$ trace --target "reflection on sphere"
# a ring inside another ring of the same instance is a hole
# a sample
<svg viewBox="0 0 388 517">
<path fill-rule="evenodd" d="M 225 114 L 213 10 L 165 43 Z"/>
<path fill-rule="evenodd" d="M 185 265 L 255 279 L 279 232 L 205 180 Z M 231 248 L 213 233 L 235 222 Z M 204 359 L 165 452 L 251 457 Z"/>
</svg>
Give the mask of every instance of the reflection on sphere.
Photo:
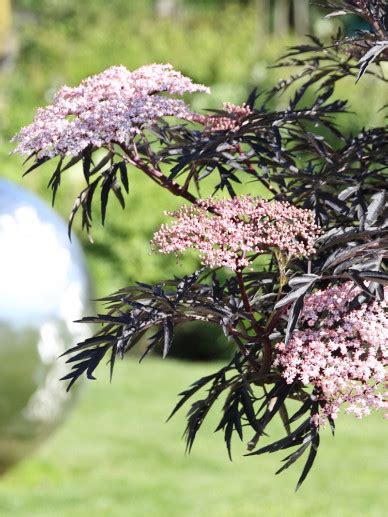
<svg viewBox="0 0 388 517">
<path fill-rule="evenodd" d="M 8 466 L 22 458 L 61 422 L 76 397 L 76 389 L 66 394 L 66 383 L 58 380 L 69 371 L 69 365 L 57 357 L 88 335 L 89 330 L 86 325 L 73 322 L 90 313 L 90 287 L 81 248 L 74 238 L 70 244 L 67 232 L 67 225 L 47 206 L 35 196 L 5 180 L 0 180 L 0 471 L 6 470 Z"/>
</svg>

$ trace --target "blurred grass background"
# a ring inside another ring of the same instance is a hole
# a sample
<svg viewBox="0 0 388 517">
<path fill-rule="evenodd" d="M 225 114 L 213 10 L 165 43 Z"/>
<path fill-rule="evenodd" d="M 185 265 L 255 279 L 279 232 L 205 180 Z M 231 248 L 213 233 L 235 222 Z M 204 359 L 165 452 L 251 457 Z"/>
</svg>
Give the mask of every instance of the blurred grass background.
<svg viewBox="0 0 388 517">
<path fill-rule="evenodd" d="M 220 436 L 214 436 L 210 427 L 205 428 L 191 457 L 185 457 L 180 437 L 184 427 L 183 414 L 165 426 L 164 421 L 176 398 L 176 394 L 197 378 L 214 369 L 219 365 L 159 361 L 154 358 L 140 367 L 129 361 L 118 368 L 112 387 L 100 380 L 89 387 L 81 404 L 68 424 L 35 456 L 18 467 L 0 481 L 0 515 L 41 516 L 125 515 L 176 516 L 297 516 L 383 516 L 387 498 L 383 489 L 386 440 L 383 434 L 383 425 L 378 416 L 359 422 L 346 417 L 339 421 L 338 436 L 333 441 L 327 432 L 315 470 L 300 493 L 292 494 L 299 467 L 274 480 L 273 473 L 278 467 L 280 458 L 244 458 L 236 451 L 234 464 L 229 464 Z M 157 18 L 149 0 L 86 0 L 14 0 L 10 47 L 18 50 L 0 71 L 0 174 L 51 200 L 46 186 L 50 176 L 50 165 L 22 179 L 22 159 L 9 153 L 12 149 L 9 139 L 21 126 L 30 123 L 37 107 L 49 103 L 55 90 L 64 84 L 74 85 L 84 78 L 114 64 L 122 64 L 131 69 L 151 62 L 168 62 L 197 81 L 212 86 L 212 97 L 198 96 L 191 100 L 196 109 L 219 108 L 224 101 L 242 103 L 255 85 L 261 92 L 271 87 L 278 78 L 287 76 L 292 71 L 267 69 L 289 46 L 304 40 L 291 31 L 269 35 L 264 18 L 257 10 L 258 1 L 196 0 L 178 0 L 179 12 L 173 17 Z M 149 254 L 149 240 L 163 218 L 162 210 L 175 208 L 181 203 L 136 171 L 132 171 L 126 211 L 112 203 L 105 228 L 101 227 L 96 213 L 93 246 L 81 235 L 98 296 L 102 296 L 135 280 L 154 281 L 191 271 L 196 265 L 194 257 L 187 257 L 178 264 L 169 257 Z M 364 78 L 357 86 L 349 80 L 340 83 L 336 94 L 348 99 L 355 113 L 340 121 L 349 133 L 384 120 L 377 111 L 384 102 L 383 86 Z M 72 170 L 64 183 L 55 208 L 66 218 L 82 182 L 80 171 Z M 339 21 L 325 21 L 315 7 L 311 14 L 311 31 L 325 39 L 335 32 Z M 203 336 L 197 343 L 209 348 Z"/>
<path fill-rule="evenodd" d="M 297 465 L 275 478 L 274 472 L 279 468 L 282 456 L 242 457 L 244 450 L 236 441 L 233 463 L 228 460 L 221 435 L 212 433 L 217 425 L 214 415 L 201 432 L 190 456 L 184 455 L 184 444 L 181 437 L 184 426 L 184 412 L 178 414 L 166 425 L 165 420 L 177 399 L 176 394 L 197 378 L 215 370 L 220 364 L 200 364 L 149 359 L 140 366 L 133 361 L 118 364 L 112 386 L 108 384 L 107 375 L 100 371 L 99 377 L 85 393 L 80 405 L 63 428 L 35 455 L 18 466 L 0 481 L 0 516 L 5 517 L 125 517 L 259 517 L 384 517 L 386 508 L 385 476 L 386 472 L 386 435 L 382 432 L 383 423 L 378 415 L 359 421 L 351 417 L 343 417 L 338 422 L 337 436 L 333 439 L 328 429 L 322 433 L 322 444 L 315 468 L 300 490 L 293 492 L 302 465 Z M 280 424 L 275 423 L 272 438 L 280 431 Z"/>
</svg>

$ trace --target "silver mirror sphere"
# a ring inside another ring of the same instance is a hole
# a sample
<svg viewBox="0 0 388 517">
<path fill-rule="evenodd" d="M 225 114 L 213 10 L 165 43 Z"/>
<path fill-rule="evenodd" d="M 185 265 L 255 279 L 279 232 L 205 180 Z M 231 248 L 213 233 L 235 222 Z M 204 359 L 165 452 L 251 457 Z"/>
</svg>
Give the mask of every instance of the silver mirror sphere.
<svg viewBox="0 0 388 517">
<path fill-rule="evenodd" d="M 92 311 L 90 285 L 81 248 L 74 238 L 70 243 L 67 233 L 67 226 L 51 208 L 27 191 L 5 180 L 0 180 L 0 473 L 4 471 L 27 454 L 49 434 L 64 418 L 77 396 L 76 389 L 66 393 L 66 383 L 59 380 L 70 370 L 63 359 L 57 359 L 63 352 L 88 336 L 90 331 L 86 325 L 74 322 Z"/>
</svg>

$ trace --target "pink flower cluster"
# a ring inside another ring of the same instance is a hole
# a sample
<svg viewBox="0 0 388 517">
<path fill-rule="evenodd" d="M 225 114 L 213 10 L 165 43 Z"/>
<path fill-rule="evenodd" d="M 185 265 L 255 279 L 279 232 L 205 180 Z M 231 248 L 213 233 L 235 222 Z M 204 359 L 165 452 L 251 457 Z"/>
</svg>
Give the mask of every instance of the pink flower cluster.
<svg viewBox="0 0 388 517">
<path fill-rule="evenodd" d="M 36 152 L 38 158 L 60 155 L 76 156 L 90 145 L 98 147 L 114 142 L 129 145 L 134 135 L 138 133 L 143 125 L 151 124 L 160 117 L 167 116 L 189 119 L 193 115 L 184 101 L 158 94 L 165 92 L 179 95 L 196 92 L 210 92 L 205 86 L 193 83 L 189 78 L 174 70 L 171 65 L 152 64 L 142 67 L 130 73 L 124 66 L 114 66 L 97 75 L 87 78 L 76 87 L 62 87 L 55 96 L 53 104 L 38 110 L 32 124 L 23 128 L 13 139 L 17 144 L 15 151 L 26 156 Z"/>
<path fill-rule="evenodd" d="M 179 210 L 168 214 L 176 219 L 172 225 L 163 225 L 153 238 L 153 245 L 163 253 L 178 253 L 190 248 L 199 251 L 203 264 L 213 268 L 225 266 L 235 270 L 241 270 L 249 265 L 256 255 L 268 252 L 269 248 L 277 248 L 287 260 L 299 256 L 308 256 L 313 253 L 315 240 L 319 234 L 319 229 L 314 222 L 314 216 L 312 211 L 297 208 L 286 202 L 268 201 L 249 196 L 243 196 L 230 199 L 217 200 L 213 199 L 200 200 L 197 206 L 184 206 Z"/>
<path fill-rule="evenodd" d="M 318 391 L 321 400 L 325 401 L 325 406 L 315 423 L 324 422 L 326 416 L 336 418 L 341 407 L 345 404 L 345 411 L 359 418 L 369 414 L 371 410 L 387 407 L 383 397 L 385 370 L 387 365 L 388 317 L 386 310 L 387 306 L 385 302 L 375 302 L 353 310 L 349 309 L 349 303 L 362 291 L 351 282 L 342 284 L 318 291 L 307 297 L 301 319 L 301 329 L 295 331 L 288 346 L 283 343 L 277 345 L 277 355 L 274 365 L 280 368 L 283 376 L 289 384 L 296 380 L 305 385 L 313 385 Z"/>
<path fill-rule="evenodd" d="M 252 113 L 252 109 L 244 104 L 241 106 L 230 103 L 223 103 L 223 110 L 231 115 L 231 117 L 208 115 L 207 116 L 203 115 L 194 114 L 191 119 L 195 122 L 202 124 L 207 131 L 233 131 L 240 127 L 245 117 Z"/>
</svg>

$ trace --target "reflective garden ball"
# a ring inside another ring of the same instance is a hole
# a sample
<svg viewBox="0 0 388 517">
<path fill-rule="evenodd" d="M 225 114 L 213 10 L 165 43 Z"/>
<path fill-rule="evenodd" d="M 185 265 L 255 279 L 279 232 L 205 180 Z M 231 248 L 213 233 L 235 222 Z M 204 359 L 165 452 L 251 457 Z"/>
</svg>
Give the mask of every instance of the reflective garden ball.
<svg viewBox="0 0 388 517">
<path fill-rule="evenodd" d="M 90 283 L 80 245 L 73 239 L 70 243 L 67 232 L 67 226 L 51 208 L 27 191 L 5 180 L 0 180 L 0 472 L 4 472 L 10 466 L 25 456 L 62 422 L 77 397 L 77 388 L 66 392 L 66 382 L 59 380 L 70 370 L 64 359 L 57 359 L 64 351 L 90 335 L 90 330 L 86 325 L 74 322 L 91 312 L 91 298 Z"/>
</svg>

